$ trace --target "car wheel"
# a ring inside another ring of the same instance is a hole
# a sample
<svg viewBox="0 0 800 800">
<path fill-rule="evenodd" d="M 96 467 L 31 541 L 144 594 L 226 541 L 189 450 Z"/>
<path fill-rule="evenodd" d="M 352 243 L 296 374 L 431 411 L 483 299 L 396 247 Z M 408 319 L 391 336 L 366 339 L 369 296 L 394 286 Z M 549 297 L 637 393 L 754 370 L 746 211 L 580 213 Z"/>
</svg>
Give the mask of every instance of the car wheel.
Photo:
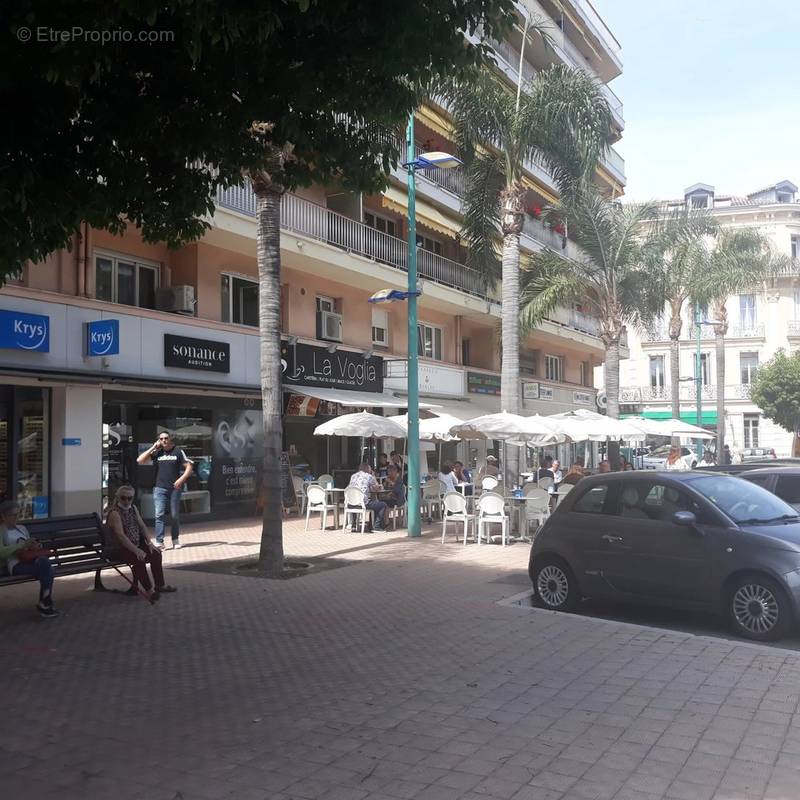
<svg viewBox="0 0 800 800">
<path fill-rule="evenodd" d="M 575 608 L 580 598 L 580 593 L 574 576 L 568 565 L 560 559 L 552 557 L 544 557 L 534 563 L 533 585 L 534 595 L 541 605 L 550 610 L 565 611 L 570 611 Z"/>
<path fill-rule="evenodd" d="M 728 615 L 734 630 L 739 636 L 758 641 L 775 641 L 785 636 L 791 625 L 791 611 L 784 592 L 777 582 L 767 576 L 758 574 L 748 574 L 737 579 L 730 589 L 728 597 Z"/>
</svg>

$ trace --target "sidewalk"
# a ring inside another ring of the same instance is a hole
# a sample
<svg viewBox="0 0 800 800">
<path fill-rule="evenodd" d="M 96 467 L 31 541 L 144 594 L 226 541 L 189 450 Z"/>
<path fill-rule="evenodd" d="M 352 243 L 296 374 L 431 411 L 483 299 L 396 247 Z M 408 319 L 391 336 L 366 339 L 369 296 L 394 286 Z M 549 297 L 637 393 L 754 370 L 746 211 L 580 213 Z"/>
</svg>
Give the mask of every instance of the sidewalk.
<svg viewBox="0 0 800 800">
<path fill-rule="evenodd" d="M 23 585 L 0 591 L 0 665 L 4 684 L 0 744 L 3 795 L 11 798 L 142 800 L 314 800 L 519 800 L 786 799 L 800 798 L 800 653 L 497 604 L 527 588 L 527 545 L 462 547 L 453 534 L 443 546 L 436 525 L 421 540 L 409 540 L 404 532 L 366 535 L 301 530 L 304 522 L 291 520 L 284 527 L 286 554 L 346 565 L 291 580 L 274 581 L 174 568 L 225 558 L 246 561 L 258 552 L 259 526 L 241 523 L 186 528 L 182 550 L 165 552 L 168 580 L 180 589 L 152 608 L 138 598 L 89 593 L 91 575 L 58 581 L 56 595 L 63 617 L 49 622 L 33 616 L 34 585 Z M 108 576 L 109 585 L 123 586 L 121 578 Z"/>
</svg>

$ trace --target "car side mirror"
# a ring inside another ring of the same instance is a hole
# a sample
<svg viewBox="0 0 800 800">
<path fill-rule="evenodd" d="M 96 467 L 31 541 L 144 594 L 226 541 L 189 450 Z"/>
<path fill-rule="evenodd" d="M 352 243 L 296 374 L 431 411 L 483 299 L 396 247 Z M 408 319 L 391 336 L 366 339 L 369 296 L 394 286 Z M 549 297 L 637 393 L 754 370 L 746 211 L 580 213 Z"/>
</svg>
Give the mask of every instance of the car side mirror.
<svg viewBox="0 0 800 800">
<path fill-rule="evenodd" d="M 688 511 L 676 511 L 673 515 L 672 519 L 673 523 L 681 527 L 685 527 L 695 532 L 699 532 L 696 515 L 692 512 Z"/>
</svg>

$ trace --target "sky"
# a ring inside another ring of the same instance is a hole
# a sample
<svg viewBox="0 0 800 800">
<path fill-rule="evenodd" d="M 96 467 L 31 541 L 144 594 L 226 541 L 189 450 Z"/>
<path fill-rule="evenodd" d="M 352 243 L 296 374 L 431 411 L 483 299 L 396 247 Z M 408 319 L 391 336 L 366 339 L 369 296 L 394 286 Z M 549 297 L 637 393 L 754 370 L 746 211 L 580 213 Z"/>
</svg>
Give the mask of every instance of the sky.
<svg viewBox="0 0 800 800">
<path fill-rule="evenodd" d="M 639 201 L 681 197 L 686 187 L 699 182 L 713 185 L 719 194 L 743 195 L 784 179 L 800 184 L 800 0 L 592 0 L 595 7 L 622 46 L 623 74 L 609 84 L 623 102 L 626 126 L 621 141 L 613 145 L 626 160 L 627 200 Z"/>
</svg>

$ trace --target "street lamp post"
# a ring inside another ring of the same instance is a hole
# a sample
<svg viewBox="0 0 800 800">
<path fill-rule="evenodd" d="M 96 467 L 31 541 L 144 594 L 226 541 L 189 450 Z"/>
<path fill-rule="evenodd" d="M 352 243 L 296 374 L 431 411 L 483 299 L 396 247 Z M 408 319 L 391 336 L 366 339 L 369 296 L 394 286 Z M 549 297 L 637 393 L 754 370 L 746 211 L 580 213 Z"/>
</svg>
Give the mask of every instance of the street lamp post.
<svg viewBox="0 0 800 800">
<path fill-rule="evenodd" d="M 695 374 L 696 396 L 696 426 L 702 427 L 702 387 L 701 342 L 701 325 L 700 304 L 696 300 L 695 305 L 696 352 Z M 696 447 L 698 462 L 702 457 L 703 442 L 698 438 Z"/>
<path fill-rule="evenodd" d="M 417 313 L 417 299 L 420 293 L 417 283 L 416 215 L 415 211 L 416 191 L 415 173 L 417 169 L 452 168 L 463 164 L 458 158 L 443 152 L 427 152 L 415 156 L 414 117 L 413 111 L 409 117 L 406 133 L 406 162 L 402 165 L 407 169 L 408 216 L 407 291 L 381 290 L 372 295 L 370 302 L 389 302 L 406 299 L 408 303 L 407 351 L 408 355 L 407 387 L 408 401 L 407 448 L 408 470 L 407 528 L 409 537 L 419 537 L 421 533 L 420 490 L 419 396 L 418 374 Z"/>
</svg>

